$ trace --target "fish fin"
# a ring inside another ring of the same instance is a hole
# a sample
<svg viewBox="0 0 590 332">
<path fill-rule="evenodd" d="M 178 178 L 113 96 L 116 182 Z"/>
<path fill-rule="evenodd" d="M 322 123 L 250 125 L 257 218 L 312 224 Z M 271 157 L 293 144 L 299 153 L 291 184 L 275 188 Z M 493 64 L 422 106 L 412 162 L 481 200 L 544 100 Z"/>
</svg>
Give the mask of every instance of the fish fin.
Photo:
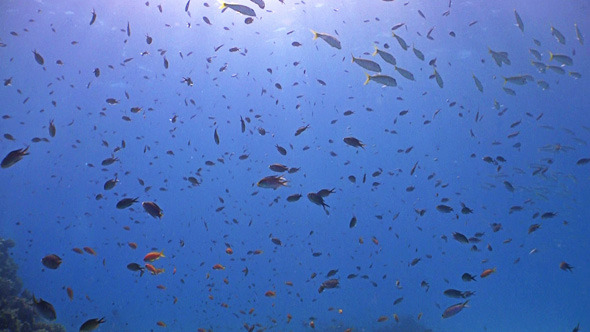
<svg viewBox="0 0 590 332">
<path fill-rule="evenodd" d="M 314 37 L 313 35 L 313 40 L 316 40 L 319 36 L 317 32 L 311 29 L 309 30 L 313 33 Z"/>
<path fill-rule="evenodd" d="M 370 79 L 370 75 L 366 73 L 365 72 L 366 78 L 366 79 L 364 83 L 364 85 L 367 85 L 369 83 Z"/>
<path fill-rule="evenodd" d="M 374 47 L 375 50 L 372 54 L 372 56 L 376 56 L 378 53 L 378 48 L 375 44 Z"/>
</svg>

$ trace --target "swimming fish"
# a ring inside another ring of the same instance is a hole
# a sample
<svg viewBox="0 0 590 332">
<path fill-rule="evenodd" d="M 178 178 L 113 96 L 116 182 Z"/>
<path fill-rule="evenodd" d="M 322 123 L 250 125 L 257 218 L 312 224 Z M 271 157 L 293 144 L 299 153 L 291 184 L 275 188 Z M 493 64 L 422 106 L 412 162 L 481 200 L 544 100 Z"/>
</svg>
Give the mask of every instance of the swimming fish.
<svg viewBox="0 0 590 332">
<path fill-rule="evenodd" d="M 566 41 L 564 35 L 558 30 L 552 26 L 551 27 L 551 31 L 552 35 L 556 38 L 558 42 L 565 45 Z"/>
<path fill-rule="evenodd" d="M 265 177 L 259 181 L 258 180 L 257 186 L 263 188 L 271 188 L 275 190 L 283 186 L 287 186 L 288 183 L 284 177 L 280 176 L 276 176 L 272 175 L 274 176 L 269 176 Z"/>
<path fill-rule="evenodd" d="M 335 37 L 331 35 L 324 33 L 317 32 L 313 30 L 310 31 L 313 33 L 313 40 L 315 40 L 319 38 L 323 40 L 331 46 L 338 49 L 341 49 L 341 42 Z"/>
<path fill-rule="evenodd" d="M 138 197 L 134 198 L 124 198 L 117 202 L 116 207 L 118 209 L 124 209 L 129 207 L 133 204 L 137 202 L 138 202 Z"/>
<path fill-rule="evenodd" d="M 384 61 L 395 66 L 396 64 L 396 60 L 394 56 L 387 52 L 379 49 L 377 46 L 374 46 L 375 50 L 373 54 L 372 55 L 374 56 L 378 54 Z"/>
<path fill-rule="evenodd" d="M 255 11 L 251 8 L 247 6 L 233 3 L 228 3 L 222 2 L 219 8 L 222 9 L 222 13 L 228 8 L 229 8 L 235 11 L 244 15 L 249 16 L 256 17 Z"/>
<path fill-rule="evenodd" d="M 56 269 L 61 265 L 62 261 L 62 259 L 58 256 L 54 254 L 50 254 L 42 258 L 42 264 L 48 268 L 51 269 Z"/>
<path fill-rule="evenodd" d="M 52 304 L 42 299 L 41 298 L 37 300 L 33 294 L 33 298 L 34 304 L 33 306 L 36 312 L 42 317 L 47 320 L 52 321 L 56 319 L 56 312 Z"/>
<path fill-rule="evenodd" d="M 161 219 L 163 217 L 163 213 L 161 208 L 154 202 L 149 201 L 145 201 L 141 203 L 145 211 L 152 216 L 152 217 Z"/>
<path fill-rule="evenodd" d="M 377 72 L 381 72 L 381 68 L 379 64 L 371 60 L 356 58 L 352 54 L 352 63 L 356 63 L 357 64 L 361 67 L 367 70 Z"/>
<path fill-rule="evenodd" d="M 392 77 L 391 76 L 378 74 L 374 75 L 364 74 L 366 75 L 366 79 L 363 85 L 367 85 L 370 81 L 373 81 L 380 84 L 384 86 L 395 87 L 397 86 L 397 81 Z"/>
<path fill-rule="evenodd" d="M 517 12 L 518 11 L 514 10 L 515 18 L 517 23 L 516 24 L 521 31 L 524 32 L 524 26 L 523 22 L 521 18 Z"/>
<path fill-rule="evenodd" d="M 344 143 L 350 146 L 358 148 L 359 147 L 364 148 L 366 145 L 356 138 L 354 137 L 347 137 L 343 138 Z"/>
<path fill-rule="evenodd" d="M 105 321 L 105 317 L 99 318 L 101 319 L 96 318 L 90 319 L 83 323 L 80 328 L 79 330 L 80 332 L 87 331 L 92 331 L 98 328 L 100 324 L 104 323 Z"/>
<path fill-rule="evenodd" d="M 28 150 L 29 150 L 29 146 L 26 147 L 26 148 L 14 150 L 8 153 L 5 157 L 0 164 L 1 168 L 8 168 L 12 166 L 22 159 L 25 155 L 29 155 Z"/>
<path fill-rule="evenodd" d="M 468 300 L 463 303 L 459 303 L 451 306 L 446 309 L 445 310 L 442 315 L 442 318 L 448 318 L 453 316 L 459 313 L 463 308 L 468 307 L 468 304 L 469 300 Z"/>
</svg>

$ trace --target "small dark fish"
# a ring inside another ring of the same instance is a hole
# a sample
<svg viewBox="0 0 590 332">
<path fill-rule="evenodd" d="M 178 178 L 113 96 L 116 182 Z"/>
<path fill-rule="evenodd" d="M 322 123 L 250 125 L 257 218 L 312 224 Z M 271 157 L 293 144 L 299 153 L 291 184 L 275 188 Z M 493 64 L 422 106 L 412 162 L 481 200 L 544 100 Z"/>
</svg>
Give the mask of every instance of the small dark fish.
<svg viewBox="0 0 590 332">
<path fill-rule="evenodd" d="M 356 216 L 353 216 L 350 221 L 349 226 L 349 228 L 354 228 L 356 226 L 357 220 Z"/>
<path fill-rule="evenodd" d="M 321 206 L 326 210 L 326 207 L 330 207 L 324 201 L 323 197 L 316 193 L 308 193 L 307 196 L 310 201 L 315 204 Z"/>
<path fill-rule="evenodd" d="M 459 290 L 453 289 L 448 289 L 443 292 L 443 293 L 445 296 L 453 298 L 464 298 L 463 292 Z"/>
<path fill-rule="evenodd" d="M 285 172 L 289 169 L 287 166 L 280 164 L 271 164 L 270 166 L 269 164 L 269 169 L 275 172 L 279 172 L 280 173 Z"/>
<path fill-rule="evenodd" d="M 332 269 L 334 270 L 330 270 L 327 274 L 326 276 L 328 277 L 328 278 L 333 276 L 338 273 L 338 269 Z"/>
<path fill-rule="evenodd" d="M 557 214 L 553 212 L 546 212 L 541 215 L 541 219 L 549 219 L 555 217 Z"/>
<path fill-rule="evenodd" d="M 93 72 L 96 78 L 98 78 L 100 75 L 100 70 L 99 68 L 95 68 Z"/>
<path fill-rule="evenodd" d="M 54 254 L 50 254 L 42 258 L 42 264 L 46 267 L 50 269 L 57 269 L 60 265 L 62 263 L 62 259 L 58 256 Z"/>
<path fill-rule="evenodd" d="M 146 42 L 149 46 L 151 44 L 153 40 L 152 37 L 146 34 Z"/>
<path fill-rule="evenodd" d="M 324 281 L 320 286 L 318 290 L 319 293 L 321 293 L 325 290 L 323 289 L 331 289 L 339 287 L 339 280 L 337 279 L 331 279 Z"/>
<path fill-rule="evenodd" d="M 118 158 L 114 157 L 110 157 L 105 159 L 101 162 L 102 167 L 103 166 L 107 166 L 110 165 L 119 160 Z"/>
<path fill-rule="evenodd" d="M 106 99 L 106 102 L 110 105 L 115 105 L 119 103 L 119 101 L 113 98 L 110 98 Z"/>
<path fill-rule="evenodd" d="M 152 216 L 152 217 L 161 219 L 163 217 L 163 213 L 161 208 L 155 203 L 150 201 L 146 201 L 141 203 L 146 212 Z"/>
<path fill-rule="evenodd" d="M 34 57 L 36 61 L 38 64 L 43 65 L 44 63 L 44 58 L 35 50 L 32 52 L 34 53 Z"/>
<path fill-rule="evenodd" d="M 513 192 L 515 191 L 515 189 L 511 183 L 507 181 L 503 181 L 503 183 L 505 187 L 508 191 Z"/>
<path fill-rule="evenodd" d="M 98 328 L 100 324 L 101 324 L 105 322 L 105 317 L 99 318 L 101 319 L 96 318 L 90 319 L 83 323 L 78 331 L 83 332 L 88 331 L 92 331 Z"/>
<path fill-rule="evenodd" d="M 572 270 L 574 267 L 564 261 L 562 261 L 559 265 L 560 269 L 565 270 L 563 271 L 568 271 L 573 272 Z"/>
<path fill-rule="evenodd" d="M 97 16 L 97 15 L 94 9 L 93 9 L 91 13 L 92 13 L 92 17 L 90 22 L 89 25 L 91 25 L 95 23 Z"/>
<path fill-rule="evenodd" d="M 579 159 L 576 164 L 579 165 L 584 165 L 590 163 L 590 158 L 581 158 L 583 159 Z"/>
<path fill-rule="evenodd" d="M 468 273 L 464 273 L 462 276 L 462 280 L 465 282 L 476 281 L 476 280 L 475 276 L 472 275 Z"/>
<path fill-rule="evenodd" d="M 190 1 L 192 0 L 188 0 L 188 1 L 185 6 L 185 12 L 188 12 L 190 4 Z"/>
<path fill-rule="evenodd" d="M 56 319 L 56 312 L 52 304 L 41 299 L 41 297 L 38 301 L 33 294 L 34 307 L 35 311 L 42 317 L 47 320 L 52 321 Z"/>
<path fill-rule="evenodd" d="M 217 127 L 214 131 L 214 140 L 217 145 L 221 144 L 220 143 L 219 134 L 218 136 Z"/>
<path fill-rule="evenodd" d="M 468 238 L 464 235 L 460 233 L 456 232 L 453 232 L 453 238 L 459 242 L 465 244 L 469 243 L 469 242 Z"/>
<path fill-rule="evenodd" d="M 110 179 L 105 182 L 103 186 L 104 191 L 105 190 L 109 190 L 113 189 L 118 181 L 117 177 L 113 178 L 115 179 Z"/>
<path fill-rule="evenodd" d="M 2 161 L 0 165 L 1 165 L 1 168 L 8 168 L 12 166 L 22 159 L 24 156 L 29 154 L 28 152 L 29 146 L 25 147 L 27 148 L 22 149 L 14 150 L 8 153 Z"/>
<path fill-rule="evenodd" d="M 120 209 L 124 209 L 129 207 L 133 204 L 137 202 L 138 202 L 138 197 L 134 198 L 124 198 L 117 202 L 116 207 L 116 208 Z"/>
<path fill-rule="evenodd" d="M 241 116 L 240 115 L 241 128 L 241 132 L 244 133 L 246 129 L 246 127 L 245 122 Z"/>
<path fill-rule="evenodd" d="M 130 37 L 131 32 L 130 29 L 130 25 L 128 21 L 127 23 L 127 27 L 126 32 L 128 37 Z"/>
<path fill-rule="evenodd" d="M 288 195 L 287 200 L 289 202 L 295 202 L 299 200 L 302 196 L 301 194 L 293 194 L 289 196 Z"/>
<path fill-rule="evenodd" d="M 140 278 L 144 273 L 145 268 L 140 265 L 136 263 L 129 263 L 127 266 L 128 269 L 135 272 L 138 271 L 140 271 Z"/>
<path fill-rule="evenodd" d="M 282 245 L 282 241 L 280 239 L 276 238 L 271 238 L 271 242 L 274 242 L 272 243 L 278 246 L 281 246 Z"/>
<path fill-rule="evenodd" d="M 436 208 L 439 212 L 445 213 L 449 213 L 453 211 L 453 208 L 449 206 L 441 204 L 442 205 L 437 205 Z"/>
<path fill-rule="evenodd" d="M 356 138 L 354 137 L 347 137 L 343 138 L 344 143 L 350 146 L 358 148 L 359 147 L 364 148 L 366 145 Z"/>
<path fill-rule="evenodd" d="M 399 297 L 401 298 L 396 298 L 398 299 L 394 300 L 393 305 L 396 305 L 402 302 L 404 298 L 403 297 Z"/>
<path fill-rule="evenodd" d="M 48 125 L 49 134 L 51 137 L 55 137 L 56 133 L 56 128 L 54 124 L 54 120 L 50 120 L 49 127 Z"/>
<path fill-rule="evenodd" d="M 309 125 L 307 125 L 305 126 L 300 127 L 296 130 L 295 135 L 295 136 L 299 136 L 301 134 L 311 126 Z"/>
<path fill-rule="evenodd" d="M 534 232 L 540 228 L 541 228 L 541 225 L 539 224 L 532 224 L 528 229 L 528 234 L 530 234 Z"/>
<path fill-rule="evenodd" d="M 202 17 L 204 18 L 202 18 L 205 23 L 209 25 L 212 25 L 208 17 L 204 16 Z"/>
<path fill-rule="evenodd" d="M 285 148 L 281 146 L 277 145 L 275 145 L 278 152 L 282 155 L 283 155 L 283 156 L 287 154 L 287 152 Z"/>
</svg>

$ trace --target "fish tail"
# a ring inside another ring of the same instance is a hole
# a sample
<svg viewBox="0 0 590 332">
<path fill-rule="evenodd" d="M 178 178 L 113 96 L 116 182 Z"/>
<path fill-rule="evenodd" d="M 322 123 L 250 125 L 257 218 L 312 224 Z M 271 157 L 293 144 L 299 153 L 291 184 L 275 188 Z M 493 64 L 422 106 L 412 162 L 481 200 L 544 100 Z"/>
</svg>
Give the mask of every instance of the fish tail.
<svg viewBox="0 0 590 332">
<path fill-rule="evenodd" d="M 223 9 L 227 8 L 227 4 L 224 2 L 218 1 L 220 2 L 220 6 L 219 9 Z"/>
<path fill-rule="evenodd" d="M 355 62 L 355 58 L 353 54 L 351 52 L 352 61 L 350 62 L 354 63 Z"/>
<path fill-rule="evenodd" d="M 554 55 L 550 50 L 549 52 L 550 56 L 549 61 L 552 61 L 554 57 Z"/>
<path fill-rule="evenodd" d="M 462 306 L 464 307 L 468 307 L 466 308 L 470 307 L 468 306 L 469 300 L 466 300 L 463 304 Z"/>
<path fill-rule="evenodd" d="M 366 79 L 364 83 L 364 85 L 367 85 L 369 82 L 371 78 L 371 76 L 369 74 L 365 73 L 366 77 Z"/>
<path fill-rule="evenodd" d="M 508 81 L 508 79 L 506 77 L 502 76 L 504 80 L 504 86 Z"/>
<path fill-rule="evenodd" d="M 375 50 L 372 54 L 372 56 L 376 56 L 378 53 L 378 48 L 375 44 L 374 47 Z"/>
<path fill-rule="evenodd" d="M 309 30 L 313 33 L 314 37 L 313 35 L 313 40 L 316 40 L 319 36 L 319 34 L 315 31 L 311 29 Z"/>
<path fill-rule="evenodd" d="M 163 251 L 163 249 L 160 253 L 160 257 L 165 257 L 167 256 L 164 256 Z"/>
</svg>

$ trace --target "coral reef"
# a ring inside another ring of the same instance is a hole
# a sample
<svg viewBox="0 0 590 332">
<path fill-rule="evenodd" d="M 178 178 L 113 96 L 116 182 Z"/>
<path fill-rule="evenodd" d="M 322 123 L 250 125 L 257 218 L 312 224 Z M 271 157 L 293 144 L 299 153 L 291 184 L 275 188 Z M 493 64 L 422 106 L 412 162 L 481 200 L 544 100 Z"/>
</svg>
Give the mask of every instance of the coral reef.
<svg viewBox="0 0 590 332">
<path fill-rule="evenodd" d="M 26 290 L 21 297 L 19 294 L 23 285 L 17 274 L 18 267 L 9 254 L 8 250 L 16 245 L 13 240 L 0 238 L 0 332 L 65 332 L 66 330 L 62 325 L 43 322 L 41 318 L 36 314 L 33 305 L 32 297 Z"/>
</svg>

